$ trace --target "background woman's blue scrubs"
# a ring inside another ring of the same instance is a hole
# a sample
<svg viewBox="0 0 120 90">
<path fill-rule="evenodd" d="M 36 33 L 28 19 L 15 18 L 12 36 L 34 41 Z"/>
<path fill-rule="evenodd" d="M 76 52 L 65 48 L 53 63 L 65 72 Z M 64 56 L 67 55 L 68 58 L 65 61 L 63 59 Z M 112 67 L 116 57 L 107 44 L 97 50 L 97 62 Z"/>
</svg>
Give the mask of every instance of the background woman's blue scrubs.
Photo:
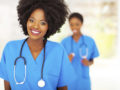
<svg viewBox="0 0 120 90">
<path fill-rule="evenodd" d="M 43 61 L 44 49 L 43 49 L 35 61 L 34 58 L 33 58 L 29 48 L 27 42 L 25 44 L 23 48 L 22 55 L 23 56 L 26 58 L 27 64 L 26 80 L 24 84 L 22 85 L 16 85 L 14 78 L 14 63 L 15 59 L 19 56 L 20 52 L 20 49 L 22 44 L 24 40 L 18 40 L 16 41 L 12 41 L 8 43 L 4 49 L 2 57 L 0 64 L 0 77 L 9 82 L 12 90 L 56 90 L 57 87 L 62 87 L 67 85 L 75 80 L 76 78 L 74 70 L 70 62 L 69 61 L 67 54 L 63 47 L 59 44 L 54 42 L 48 41 L 47 40 L 46 47 L 45 62 L 44 66 L 43 75 L 43 79 L 44 79 L 46 84 L 45 87 L 42 88 L 38 87 L 38 82 L 41 78 L 41 69 Z M 24 65 L 24 64 L 23 60 L 18 60 L 16 66 L 16 73 L 15 71 L 16 76 L 16 80 L 19 82 L 23 81 L 25 72 Z"/>
<path fill-rule="evenodd" d="M 80 47 L 83 43 L 83 39 L 84 41 L 84 43 L 87 44 L 88 48 L 88 53 L 87 60 L 94 59 L 94 58 L 99 56 L 99 53 L 97 49 L 96 45 L 94 41 L 91 37 L 83 35 L 84 36 L 81 36 L 78 42 L 75 42 L 72 37 L 73 36 L 70 36 L 66 38 L 62 41 L 62 43 L 67 52 L 68 55 L 72 53 L 73 51 L 75 54 L 75 56 L 72 61 L 72 64 L 75 70 L 77 75 L 77 79 L 74 85 L 76 86 L 73 87 L 69 86 L 70 89 L 68 90 L 73 90 L 73 88 L 77 88 L 74 90 L 91 90 L 91 84 L 89 74 L 89 68 L 88 66 L 84 66 L 81 62 L 82 58 L 80 56 Z M 86 50 L 84 44 L 82 47 L 82 52 L 81 52 L 84 56 L 86 52 Z"/>
</svg>

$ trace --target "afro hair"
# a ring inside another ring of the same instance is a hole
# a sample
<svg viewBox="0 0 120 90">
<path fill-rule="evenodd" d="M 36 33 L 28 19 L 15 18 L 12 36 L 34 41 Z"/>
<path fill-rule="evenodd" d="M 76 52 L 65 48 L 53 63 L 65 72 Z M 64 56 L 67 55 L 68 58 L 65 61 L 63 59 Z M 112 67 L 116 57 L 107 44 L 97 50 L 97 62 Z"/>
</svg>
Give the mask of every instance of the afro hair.
<svg viewBox="0 0 120 90">
<path fill-rule="evenodd" d="M 33 11 L 37 9 L 42 9 L 44 11 L 46 20 L 48 24 L 48 30 L 45 36 L 43 37 L 47 39 L 48 37 L 52 35 L 58 31 L 58 32 L 60 31 L 60 27 L 64 24 L 68 14 L 68 9 L 64 1 L 62 0 L 20 0 L 17 7 L 18 16 L 18 20 L 20 25 L 21 26 L 23 31 L 25 35 L 28 35 L 27 28 L 27 24 L 26 26 L 28 19 Z"/>
</svg>

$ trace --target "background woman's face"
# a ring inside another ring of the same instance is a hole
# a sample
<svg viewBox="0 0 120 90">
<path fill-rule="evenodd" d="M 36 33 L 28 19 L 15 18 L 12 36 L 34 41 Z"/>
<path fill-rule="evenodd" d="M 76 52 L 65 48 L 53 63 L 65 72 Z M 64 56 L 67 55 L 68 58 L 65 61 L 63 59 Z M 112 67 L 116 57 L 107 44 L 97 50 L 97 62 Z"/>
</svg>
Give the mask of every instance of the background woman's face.
<svg viewBox="0 0 120 90">
<path fill-rule="evenodd" d="M 82 22 L 80 21 L 81 20 L 75 17 L 71 18 L 69 21 L 70 27 L 73 33 L 74 34 L 75 34 L 79 33 L 82 26 Z"/>
<path fill-rule="evenodd" d="M 28 19 L 27 24 L 27 31 L 31 39 L 39 39 L 44 37 L 48 29 L 48 23 L 46 22 L 45 15 L 44 11 L 41 9 L 38 9 L 34 10 Z"/>
</svg>

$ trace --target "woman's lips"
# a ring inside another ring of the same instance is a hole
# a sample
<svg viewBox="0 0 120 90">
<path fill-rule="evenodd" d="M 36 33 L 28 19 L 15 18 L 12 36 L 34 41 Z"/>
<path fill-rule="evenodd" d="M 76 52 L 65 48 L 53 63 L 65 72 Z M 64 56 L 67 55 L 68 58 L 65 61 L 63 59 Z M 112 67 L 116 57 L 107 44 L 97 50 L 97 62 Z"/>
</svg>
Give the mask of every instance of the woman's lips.
<svg viewBox="0 0 120 90">
<path fill-rule="evenodd" d="M 41 32 L 40 31 L 35 29 L 31 29 L 32 36 L 33 35 L 39 35 Z"/>
<path fill-rule="evenodd" d="M 77 30 L 73 30 L 73 33 L 77 33 Z"/>
</svg>

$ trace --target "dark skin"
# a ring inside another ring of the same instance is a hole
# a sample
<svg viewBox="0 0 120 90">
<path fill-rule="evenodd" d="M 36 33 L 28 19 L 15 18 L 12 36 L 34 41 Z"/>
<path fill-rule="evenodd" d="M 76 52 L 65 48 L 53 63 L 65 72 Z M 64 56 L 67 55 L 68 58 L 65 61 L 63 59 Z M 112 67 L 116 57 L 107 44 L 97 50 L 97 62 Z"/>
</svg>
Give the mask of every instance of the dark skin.
<svg viewBox="0 0 120 90">
<path fill-rule="evenodd" d="M 11 90 L 11 89 L 10 85 L 8 81 L 4 80 L 4 86 L 5 90 Z"/>
<path fill-rule="evenodd" d="M 82 35 L 81 30 L 83 23 L 84 22 L 79 21 L 81 20 L 75 17 L 71 18 L 69 21 L 70 27 L 73 33 L 73 36 L 72 37 L 75 42 L 78 42 L 80 38 Z M 93 63 L 93 59 L 87 60 L 85 57 L 82 61 L 82 64 L 85 66 L 91 66 Z M 68 56 L 70 61 L 71 63 L 72 61 L 74 56 L 72 54 L 68 54 L 70 55 Z"/>
<path fill-rule="evenodd" d="M 29 48 L 34 59 L 35 61 L 36 59 L 44 47 L 43 38 L 46 33 L 48 29 L 48 25 L 45 19 L 44 11 L 41 9 L 37 9 L 34 11 L 33 12 L 29 18 L 27 22 L 27 29 L 29 36 L 28 41 L 27 39 L 27 43 L 29 47 Z M 11 88 L 9 82 L 5 81 L 4 82 L 5 90 L 11 90 Z M 63 86 L 65 87 L 58 87 L 57 90 L 68 90 L 67 87 L 68 86 Z"/>
</svg>

